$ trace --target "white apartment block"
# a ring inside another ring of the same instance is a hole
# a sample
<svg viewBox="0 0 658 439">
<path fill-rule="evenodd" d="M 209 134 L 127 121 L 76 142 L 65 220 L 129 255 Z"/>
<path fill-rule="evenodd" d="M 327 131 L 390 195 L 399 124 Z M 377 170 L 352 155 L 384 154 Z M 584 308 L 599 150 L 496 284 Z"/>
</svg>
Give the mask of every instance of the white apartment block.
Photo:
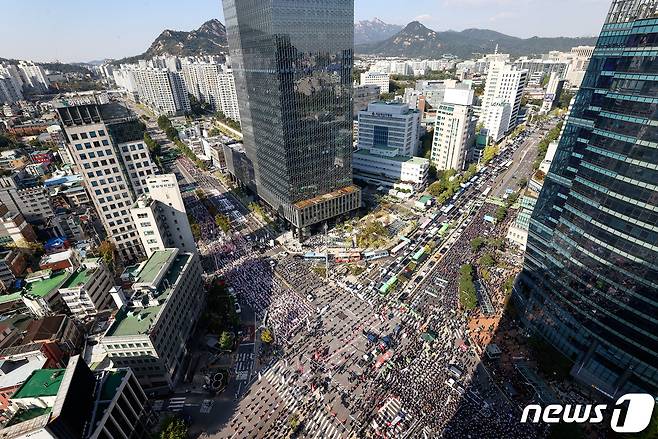
<svg viewBox="0 0 658 439">
<path fill-rule="evenodd" d="M 100 311 L 107 309 L 113 304 L 113 300 L 110 294 L 113 284 L 113 277 L 104 262 L 100 259 L 85 259 L 75 272 L 67 280 L 59 289 L 59 294 L 62 299 L 71 312 L 73 316 L 80 320 L 84 320 L 95 315 Z"/>
<path fill-rule="evenodd" d="M 174 174 L 152 176 L 147 180 L 148 194 L 139 197 L 131 209 L 132 217 L 148 257 L 155 252 L 167 248 L 178 248 L 185 252 L 193 253 L 197 252 L 196 246 L 187 217 L 186 211 L 176 178 Z"/>
<path fill-rule="evenodd" d="M 143 134 L 139 122 L 134 114 L 128 113 L 127 109 L 115 103 L 99 104 L 93 95 L 85 99 L 62 101 L 55 105 L 66 134 L 75 162 L 81 171 L 86 186 L 109 239 L 115 243 L 122 258 L 128 261 L 137 259 L 144 254 L 140 239 L 129 211 L 137 196 L 144 192 L 146 185 L 146 178 L 153 174 L 155 168 L 151 160 L 147 147 L 143 142 Z"/>
<path fill-rule="evenodd" d="M 182 65 L 182 73 L 187 91 L 200 101 L 209 103 L 215 111 L 221 111 L 229 118 L 239 122 L 240 118 L 238 106 L 238 100 L 233 73 L 229 66 L 223 64 L 204 62 L 195 62 Z"/>
<path fill-rule="evenodd" d="M 173 248 L 155 252 L 139 267 L 127 302 L 116 315 L 101 340 L 114 366 L 121 367 L 130 367 L 135 373 L 138 380 L 147 392 L 167 392 L 172 389 L 184 372 L 183 363 L 187 350 L 187 343 L 194 330 L 204 304 L 204 294 L 201 265 L 198 255 L 191 253 L 185 253 Z"/>
<path fill-rule="evenodd" d="M 25 87 L 31 87 L 37 90 L 46 91 L 50 85 L 50 82 L 47 77 L 45 70 L 41 66 L 29 61 L 19 61 L 17 67 L 19 71 L 22 82 Z"/>
<path fill-rule="evenodd" d="M 444 170 L 453 169 L 459 171 L 463 170 L 474 143 L 475 127 L 475 120 L 473 110 L 473 102 L 474 92 L 469 88 L 446 89 L 443 103 L 438 106 L 431 154 L 431 160 L 438 170 Z"/>
<path fill-rule="evenodd" d="M 137 65 L 122 65 L 120 69 L 113 74 L 118 86 L 138 97 L 139 101 L 150 107 L 155 113 L 171 116 L 180 115 L 191 111 L 189 100 L 182 76 L 179 72 L 172 71 L 165 68 L 160 68 Z"/>
<path fill-rule="evenodd" d="M 390 93 L 390 76 L 388 73 L 373 71 L 371 70 L 366 72 L 361 73 L 360 81 L 360 85 L 375 85 L 380 87 L 380 93 Z"/>
<path fill-rule="evenodd" d="M 502 61 L 495 61 L 490 64 L 487 76 L 484 93 L 482 97 L 482 115 L 485 121 L 491 119 L 489 112 L 495 112 L 499 115 L 502 114 L 497 107 L 503 104 L 507 104 L 510 106 L 509 119 L 503 117 L 499 121 L 500 126 L 492 126 L 485 124 L 491 132 L 507 132 L 515 127 L 519 111 L 521 98 L 528 78 L 528 70 L 519 70 L 507 63 Z M 493 137 L 497 142 L 501 137 Z"/>
</svg>

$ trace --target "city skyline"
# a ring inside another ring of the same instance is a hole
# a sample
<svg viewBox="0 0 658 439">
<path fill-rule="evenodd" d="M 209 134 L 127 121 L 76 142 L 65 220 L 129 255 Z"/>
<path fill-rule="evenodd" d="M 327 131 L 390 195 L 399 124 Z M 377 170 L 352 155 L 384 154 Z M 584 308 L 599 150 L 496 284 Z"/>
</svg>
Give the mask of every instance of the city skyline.
<svg viewBox="0 0 658 439">
<path fill-rule="evenodd" d="M 166 29 L 185 31 L 196 29 L 205 21 L 216 18 L 224 22 L 221 0 L 196 0 L 193 7 L 181 15 L 174 0 L 166 0 L 158 3 L 148 0 L 130 3 L 131 13 L 127 15 L 122 7 L 102 8 L 96 4 L 74 0 L 57 4 L 56 8 L 44 0 L 36 0 L 28 3 L 16 2 L 5 6 L 6 15 L 15 18 L 0 29 L 0 39 L 20 43 L 3 49 L 0 57 L 38 61 L 85 62 L 107 58 L 119 58 L 133 56 L 144 52 L 160 33 Z M 421 0 L 414 3 L 414 8 L 398 8 L 393 0 L 376 1 L 356 0 L 355 5 L 355 21 L 370 20 L 377 17 L 387 23 L 404 25 L 416 19 L 435 31 L 475 28 L 490 29 L 521 38 L 536 36 L 549 37 L 560 36 L 571 37 L 597 35 L 610 3 L 606 0 L 558 0 L 550 3 L 537 0 Z M 112 25 L 103 27 L 103 32 L 97 32 L 98 21 L 87 18 L 99 16 Z M 542 16 L 542 21 L 532 20 L 536 16 Z M 566 14 L 561 4 L 570 8 Z M 72 27 L 65 23 L 76 23 Z"/>
</svg>

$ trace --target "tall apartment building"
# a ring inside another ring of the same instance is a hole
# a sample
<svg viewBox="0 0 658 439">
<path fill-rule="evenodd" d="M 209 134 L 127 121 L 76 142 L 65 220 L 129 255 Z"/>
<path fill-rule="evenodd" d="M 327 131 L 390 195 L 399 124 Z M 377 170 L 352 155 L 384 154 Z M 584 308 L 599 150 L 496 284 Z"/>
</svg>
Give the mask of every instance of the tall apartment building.
<svg viewBox="0 0 658 439">
<path fill-rule="evenodd" d="M 145 192 L 147 178 L 154 174 L 155 168 L 143 139 L 142 127 L 136 116 L 124 107 L 115 103 L 101 104 L 95 96 L 73 100 L 56 102 L 55 106 L 67 136 L 69 147 L 80 170 L 91 196 L 95 208 L 109 238 L 116 244 L 123 260 L 134 260 L 144 254 L 140 239 L 130 214 L 130 208 L 138 196 Z"/>
<path fill-rule="evenodd" d="M 655 201 L 658 197 L 658 135 L 655 92 L 658 81 L 653 73 L 658 64 L 649 47 L 658 36 L 655 26 L 658 10 L 655 0 L 614 0 L 604 24 L 579 92 L 575 98 L 560 141 L 530 221 L 524 272 L 514 290 L 514 296 L 526 323 L 574 363 L 570 373 L 579 381 L 611 398 L 628 393 L 658 393 L 658 307 L 656 293 L 658 289 L 658 214 Z"/>
<path fill-rule="evenodd" d="M 23 99 L 22 88 L 16 86 L 15 82 L 9 75 L 2 73 L 2 66 L 0 66 L 0 104 L 11 104 L 15 102 Z"/>
<path fill-rule="evenodd" d="M 240 120 L 238 101 L 232 69 L 225 64 L 205 62 L 184 63 L 181 70 L 187 91 L 194 96 L 198 101 L 210 103 L 214 111 L 221 111 L 229 118 L 239 122 Z"/>
<path fill-rule="evenodd" d="M 131 209 L 132 217 L 146 252 L 147 257 L 159 250 L 167 248 L 177 248 L 184 252 L 194 253 L 198 251 L 192 234 L 186 211 L 175 174 L 162 175 L 152 176 L 147 179 L 148 195 L 141 195 Z"/>
<path fill-rule="evenodd" d="M 138 269 L 132 288 L 132 294 L 125 305 L 119 310 L 110 326 L 102 337 L 101 341 L 114 365 L 120 367 L 130 367 L 137 377 L 141 385 L 149 392 L 167 392 L 172 389 L 183 373 L 184 358 L 187 352 L 187 342 L 193 332 L 203 307 L 204 297 L 201 265 L 198 255 L 191 253 L 184 253 L 174 248 L 155 252 Z"/>
<path fill-rule="evenodd" d="M 516 127 L 521 100 L 528 76 L 528 70 L 518 69 L 503 61 L 490 62 L 484 93 L 482 97 L 482 118 L 485 127 L 491 134 L 495 141 L 499 141 L 505 133 Z"/>
<path fill-rule="evenodd" d="M 454 88 L 445 90 L 444 102 L 438 106 L 431 152 L 431 160 L 438 170 L 444 170 L 453 169 L 459 171 L 463 170 L 474 146 L 476 122 L 473 111 L 473 102 L 474 92 L 469 88 Z"/>
<path fill-rule="evenodd" d="M 24 87 L 29 87 L 39 91 L 47 91 L 50 85 L 50 82 L 47 77 L 45 70 L 41 66 L 29 61 L 19 61 L 17 67 Z"/>
<path fill-rule="evenodd" d="M 143 439 L 151 437 L 151 430 L 157 421 L 146 395 L 130 369 L 126 368 L 108 371 L 92 372 L 80 356 L 73 356 L 69 361 L 66 368 L 34 370 L 10 398 L 9 414 L 10 418 L 0 433 L 2 439 L 34 438 L 47 439 L 115 439 L 120 438 Z"/>
<path fill-rule="evenodd" d="M 353 55 L 353 1 L 323 2 L 304 0 L 283 3 L 260 0 L 248 2 L 228 0 L 223 3 L 227 25 L 231 56 L 238 92 L 245 148 L 254 170 L 255 182 L 243 182 L 256 190 L 259 196 L 292 225 L 300 235 L 312 226 L 348 213 L 360 207 L 362 193 L 352 182 L 352 77 Z"/>
<path fill-rule="evenodd" d="M 380 93 L 390 93 L 390 74 L 383 72 L 369 70 L 361 73 L 360 80 L 360 86 L 369 85 L 375 85 L 380 87 Z"/>
<path fill-rule="evenodd" d="M 113 74 L 118 86 L 122 87 L 140 101 L 152 109 L 155 113 L 171 116 L 182 115 L 191 111 L 189 99 L 182 74 L 177 71 L 172 71 L 166 68 L 151 67 L 144 65 L 122 65 L 120 69 L 116 70 Z"/>
</svg>

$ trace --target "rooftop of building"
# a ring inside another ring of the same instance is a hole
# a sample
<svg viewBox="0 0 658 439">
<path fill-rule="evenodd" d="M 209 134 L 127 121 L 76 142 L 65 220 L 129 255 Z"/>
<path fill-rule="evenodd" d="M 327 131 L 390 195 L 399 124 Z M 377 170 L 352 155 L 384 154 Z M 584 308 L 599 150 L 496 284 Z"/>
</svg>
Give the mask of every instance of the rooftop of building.
<svg viewBox="0 0 658 439">
<path fill-rule="evenodd" d="M 415 113 L 420 113 L 419 110 L 409 108 L 409 106 L 407 103 L 394 101 L 375 101 L 368 104 L 368 108 L 363 112 L 368 113 L 382 113 L 387 115 L 396 116 L 404 116 Z"/>
<path fill-rule="evenodd" d="M 0 375 L 0 389 L 11 387 L 24 382 L 34 371 L 42 368 L 48 360 L 42 353 L 36 353 L 23 358 L 17 359 L 15 360 L 10 357 L 0 360 L 0 370 L 2 371 L 2 375 Z"/>
<path fill-rule="evenodd" d="M 9 303 L 15 301 L 20 300 L 21 296 L 20 292 L 17 292 L 9 294 L 4 294 L 0 295 L 0 304 Z"/>
<path fill-rule="evenodd" d="M 40 261 L 40 265 L 51 264 L 51 263 L 60 262 L 68 259 L 72 257 L 74 249 L 68 249 L 63 251 L 55 253 L 47 254 L 42 257 Z"/>
<path fill-rule="evenodd" d="M 66 288 L 71 289 L 80 287 L 85 285 L 96 271 L 96 267 L 92 268 L 80 268 L 64 282 L 61 286 L 61 288 Z"/>
<path fill-rule="evenodd" d="M 71 275 L 71 273 L 64 271 L 52 275 L 48 278 L 39 281 L 28 283 L 25 287 L 23 291 L 24 294 L 40 297 L 46 297 L 53 291 L 59 289 L 67 280 Z"/>
<path fill-rule="evenodd" d="M 49 414 L 53 408 L 50 407 L 32 407 L 25 409 L 21 409 L 14 414 L 5 427 L 9 427 L 29 421 L 43 415 Z"/>
<path fill-rule="evenodd" d="M 407 163 L 417 165 L 424 165 L 430 162 L 426 159 L 418 157 L 399 155 L 389 157 L 389 156 L 380 155 L 373 152 L 369 149 L 359 149 L 352 154 L 367 157 L 378 158 L 378 159 L 394 161 L 402 163 Z"/>
<path fill-rule="evenodd" d="M 40 369 L 34 371 L 29 377 L 13 395 L 12 399 L 32 398 L 41 397 L 56 396 L 62 382 L 66 369 Z"/>
<path fill-rule="evenodd" d="M 100 400 L 112 400 L 116 393 L 118 388 L 127 374 L 128 372 L 125 368 L 120 370 L 112 371 L 108 373 L 102 385 L 101 390 Z"/>
<path fill-rule="evenodd" d="M 134 286 L 150 284 L 157 280 L 157 284 L 152 292 L 152 299 L 157 300 L 157 305 L 148 306 L 151 301 L 149 297 L 144 297 L 144 306 L 130 308 L 125 306 L 116 314 L 114 322 L 110 326 L 105 335 L 106 337 L 148 334 L 153 325 L 156 321 L 160 312 L 178 281 L 191 256 L 190 254 L 181 254 L 172 249 L 154 252 L 142 267 L 137 276 Z M 166 272 L 161 277 L 161 268 L 168 265 Z M 136 290 L 136 295 L 140 293 Z M 165 279 L 167 282 L 160 281 Z"/>
<path fill-rule="evenodd" d="M 351 185 L 346 187 L 338 189 L 329 193 L 325 194 L 306 200 L 300 201 L 294 204 L 294 208 L 303 209 L 312 205 L 319 204 L 330 200 L 336 198 L 359 192 L 360 190 L 359 188 L 353 185 Z"/>
</svg>

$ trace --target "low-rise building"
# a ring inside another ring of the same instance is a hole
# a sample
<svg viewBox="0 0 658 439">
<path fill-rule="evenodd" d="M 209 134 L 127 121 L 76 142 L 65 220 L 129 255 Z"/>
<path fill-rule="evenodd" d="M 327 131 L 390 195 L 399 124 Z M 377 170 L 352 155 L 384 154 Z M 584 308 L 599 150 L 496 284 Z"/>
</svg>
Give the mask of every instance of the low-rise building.
<svg viewBox="0 0 658 439">
<path fill-rule="evenodd" d="M 204 300 L 203 282 L 201 276 L 202 270 L 198 255 L 194 253 L 184 253 L 174 248 L 154 252 L 141 266 L 135 275 L 135 279 L 127 302 L 117 313 L 101 340 L 113 364 L 118 367 L 131 367 L 140 383 L 147 392 L 167 392 L 173 388 L 184 372 L 182 367 L 187 351 L 187 343 L 194 330 L 203 306 Z"/>
<path fill-rule="evenodd" d="M 113 303 L 110 291 L 113 286 L 113 279 L 111 273 L 104 262 L 100 259 L 85 259 L 77 270 L 62 284 L 58 290 L 59 294 L 73 316 L 79 320 L 84 320 L 107 308 Z"/>
<path fill-rule="evenodd" d="M 369 85 L 374 85 L 379 87 L 381 93 L 390 93 L 390 76 L 388 73 L 373 71 L 362 72 L 360 78 L 360 86 Z"/>
<path fill-rule="evenodd" d="M 359 149 L 353 153 L 353 167 L 356 179 L 360 179 L 369 183 L 382 184 L 389 186 L 397 182 L 410 183 L 417 187 L 424 186 L 427 182 L 429 171 L 429 160 L 419 157 L 415 157 L 394 155 L 388 156 L 377 149 Z"/>
<path fill-rule="evenodd" d="M 26 261 L 23 253 L 16 249 L 12 249 L 6 251 L 0 252 L 0 288 L 9 289 L 14 282 L 17 276 L 20 276 L 26 268 Z"/>
</svg>

